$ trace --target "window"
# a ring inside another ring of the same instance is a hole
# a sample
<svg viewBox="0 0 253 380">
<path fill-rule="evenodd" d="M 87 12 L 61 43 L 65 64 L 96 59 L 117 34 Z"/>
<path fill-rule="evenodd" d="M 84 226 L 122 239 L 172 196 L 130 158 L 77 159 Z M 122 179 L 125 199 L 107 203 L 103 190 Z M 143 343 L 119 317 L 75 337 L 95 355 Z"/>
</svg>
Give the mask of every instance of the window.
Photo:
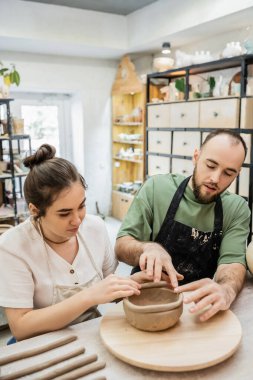
<svg viewBox="0 0 253 380">
<path fill-rule="evenodd" d="M 57 152 L 60 154 L 59 139 L 58 111 L 58 106 L 21 105 L 21 118 L 25 120 L 24 127 L 24 133 L 31 135 L 32 149 L 35 150 L 41 145 L 47 141 L 51 144 L 55 146 Z"/>
<path fill-rule="evenodd" d="M 53 94 L 19 93 L 16 93 L 14 96 L 14 100 L 11 104 L 11 112 L 13 117 L 19 117 L 24 119 L 24 133 L 31 135 L 31 141 L 32 149 L 35 150 L 44 143 L 48 143 L 56 147 L 56 155 L 72 160 L 72 135 L 70 125 L 70 103 L 71 95 Z"/>
</svg>

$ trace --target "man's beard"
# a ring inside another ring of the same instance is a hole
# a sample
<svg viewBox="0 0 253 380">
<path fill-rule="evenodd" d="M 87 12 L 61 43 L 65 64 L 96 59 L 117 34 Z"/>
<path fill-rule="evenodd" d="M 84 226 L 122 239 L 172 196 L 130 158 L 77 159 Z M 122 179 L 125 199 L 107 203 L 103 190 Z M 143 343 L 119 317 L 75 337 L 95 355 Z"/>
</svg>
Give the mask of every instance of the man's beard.
<svg viewBox="0 0 253 380">
<path fill-rule="evenodd" d="M 196 165 L 194 168 L 192 179 L 193 192 L 196 199 L 200 202 L 204 204 L 208 204 L 213 202 L 216 201 L 219 195 L 219 193 L 214 195 L 208 196 L 210 197 L 201 194 L 201 186 L 203 185 L 197 185 L 196 180 Z"/>
</svg>

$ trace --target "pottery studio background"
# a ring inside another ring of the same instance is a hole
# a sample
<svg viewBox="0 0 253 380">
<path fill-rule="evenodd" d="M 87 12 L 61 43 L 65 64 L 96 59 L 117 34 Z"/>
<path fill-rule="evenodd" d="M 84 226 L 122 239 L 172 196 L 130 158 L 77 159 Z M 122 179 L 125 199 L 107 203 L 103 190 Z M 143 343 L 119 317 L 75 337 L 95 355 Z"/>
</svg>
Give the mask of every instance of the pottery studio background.
<svg viewBox="0 0 253 380">
<path fill-rule="evenodd" d="M 84 9 L 77 8 L 77 1 L 42 1 L 0 0 L 0 10 L 2 15 L 0 27 L 0 60 L 5 64 L 14 63 L 20 74 L 21 79 L 19 87 L 11 86 L 11 95 L 15 100 L 12 104 L 12 115 L 21 118 L 21 107 L 25 105 L 56 105 L 59 115 L 59 125 L 58 136 L 61 155 L 72 160 L 83 174 L 89 186 L 87 205 L 88 212 L 96 213 L 96 202 L 98 203 L 100 212 L 109 216 L 111 212 L 112 175 L 111 142 L 112 119 L 111 108 L 111 91 L 120 60 L 126 53 L 131 58 L 138 76 L 143 79 L 146 74 L 156 71 L 153 65 L 154 58 L 160 55 L 162 43 L 168 40 L 171 44 L 171 57 L 176 61 L 176 50 L 189 55 L 194 55 L 201 51 L 219 59 L 228 42 L 239 42 L 242 48 L 245 41 L 253 38 L 252 22 L 253 10 L 253 1 L 209 0 L 198 1 L 190 0 L 129 1 L 95 2 L 98 8 L 90 9 L 83 0 Z M 187 56 L 180 57 L 182 65 Z M 109 9 L 109 3 L 115 5 Z"/>
</svg>

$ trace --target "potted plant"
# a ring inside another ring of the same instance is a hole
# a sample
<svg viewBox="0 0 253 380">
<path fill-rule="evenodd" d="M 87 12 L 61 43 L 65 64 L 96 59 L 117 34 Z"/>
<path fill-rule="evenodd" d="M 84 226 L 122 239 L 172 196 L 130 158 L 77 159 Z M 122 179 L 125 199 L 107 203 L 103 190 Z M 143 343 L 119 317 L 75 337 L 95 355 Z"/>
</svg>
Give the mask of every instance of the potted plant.
<svg viewBox="0 0 253 380">
<path fill-rule="evenodd" d="M 15 84 L 18 86 L 19 86 L 20 82 L 20 75 L 16 68 L 14 64 L 10 64 L 10 66 L 9 67 L 5 66 L 1 61 L 0 64 L 0 78 L 2 75 L 3 79 L 2 89 L 0 89 L 0 93 L 2 94 L 2 97 L 8 97 L 9 95 L 9 91 L 10 85 Z"/>
<path fill-rule="evenodd" d="M 213 92 L 216 82 L 215 83 L 215 78 L 213 76 L 209 76 L 207 80 L 209 87 L 209 96 L 212 97 L 213 97 Z"/>
<path fill-rule="evenodd" d="M 199 76 L 203 81 L 204 83 L 204 85 L 202 85 L 202 92 L 195 92 L 194 95 L 195 98 L 199 98 L 203 97 L 204 98 L 213 97 L 213 91 L 215 87 L 216 84 L 215 77 L 211 76 L 209 76 L 206 78 Z"/>
<path fill-rule="evenodd" d="M 178 95 L 179 100 L 183 100 L 185 95 L 185 79 L 183 78 L 179 78 L 175 80 L 175 87 L 179 92 L 179 97 Z"/>
</svg>

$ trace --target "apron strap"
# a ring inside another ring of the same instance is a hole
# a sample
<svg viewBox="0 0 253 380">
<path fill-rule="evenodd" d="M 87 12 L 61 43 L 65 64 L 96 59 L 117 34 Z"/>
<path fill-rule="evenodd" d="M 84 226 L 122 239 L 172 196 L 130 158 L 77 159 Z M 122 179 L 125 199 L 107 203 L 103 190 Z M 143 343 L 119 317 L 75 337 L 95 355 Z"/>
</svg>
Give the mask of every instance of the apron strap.
<svg viewBox="0 0 253 380">
<path fill-rule="evenodd" d="M 174 220 L 175 216 L 181 200 L 185 191 L 185 189 L 191 177 L 192 176 L 189 176 L 182 181 L 175 193 L 168 209 L 167 212 L 166 216 L 164 220 Z"/>
<path fill-rule="evenodd" d="M 215 209 L 214 226 L 214 230 L 215 232 L 224 230 L 223 229 L 223 211 L 222 202 L 220 196 L 218 196 L 216 200 Z"/>
</svg>

